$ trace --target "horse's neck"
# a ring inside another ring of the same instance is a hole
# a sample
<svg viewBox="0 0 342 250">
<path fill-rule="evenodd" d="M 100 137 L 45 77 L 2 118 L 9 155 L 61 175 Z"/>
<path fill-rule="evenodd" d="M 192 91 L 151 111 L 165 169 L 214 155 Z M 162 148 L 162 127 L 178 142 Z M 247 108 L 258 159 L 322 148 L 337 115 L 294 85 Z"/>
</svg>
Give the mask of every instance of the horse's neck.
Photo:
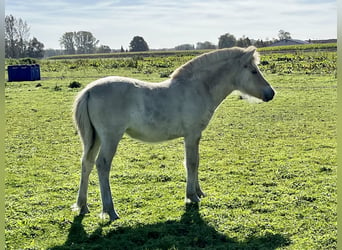
<svg viewBox="0 0 342 250">
<path fill-rule="evenodd" d="M 223 90 L 219 88 L 215 88 L 211 91 L 215 107 L 215 108 L 220 105 L 223 100 L 230 94 L 235 90 L 231 87 Z"/>
<path fill-rule="evenodd" d="M 217 105 L 218 107 L 222 101 L 231 93 L 235 90 L 234 88 L 233 79 L 233 75 L 223 71 L 221 73 L 217 74 L 217 72 L 208 75 L 202 80 L 202 84 L 206 85 L 206 87 L 210 96 L 215 109 L 216 109 Z"/>
<path fill-rule="evenodd" d="M 210 99 L 211 105 L 210 109 L 215 110 L 218 105 L 234 90 L 234 83 L 233 85 L 234 74 L 233 65 L 229 66 L 225 61 L 203 65 L 195 69 L 191 67 L 191 71 L 185 71 L 182 68 L 180 72 L 176 71 L 176 74 L 172 76 L 172 80 L 176 80 L 176 82 L 180 82 L 181 84 L 185 84 L 192 88 L 201 88 L 203 92 Z"/>
</svg>

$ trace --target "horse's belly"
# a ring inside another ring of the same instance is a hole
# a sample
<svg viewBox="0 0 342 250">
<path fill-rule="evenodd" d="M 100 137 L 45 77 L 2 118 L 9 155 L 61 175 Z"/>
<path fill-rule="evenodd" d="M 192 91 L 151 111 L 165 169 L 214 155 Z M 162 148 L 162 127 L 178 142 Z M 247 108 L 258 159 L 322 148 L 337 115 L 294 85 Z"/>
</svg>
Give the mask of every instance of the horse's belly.
<svg viewBox="0 0 342 250">
<path fill-rule="evenodd" d="M 162 124 L 159 124 L 159 126 L 155 125 L 152 126 L 148 124 L 144 124 L 134 128 L 131 127 L 126 130 L 126 133 L 131 137 L 142 141 L 149 142 L 160 142 L 168 140 L 171 140 L 183 136 L 183 131 L 179 128 L 173 128 L 169 126 L 162 126 Z"/>
</svg>

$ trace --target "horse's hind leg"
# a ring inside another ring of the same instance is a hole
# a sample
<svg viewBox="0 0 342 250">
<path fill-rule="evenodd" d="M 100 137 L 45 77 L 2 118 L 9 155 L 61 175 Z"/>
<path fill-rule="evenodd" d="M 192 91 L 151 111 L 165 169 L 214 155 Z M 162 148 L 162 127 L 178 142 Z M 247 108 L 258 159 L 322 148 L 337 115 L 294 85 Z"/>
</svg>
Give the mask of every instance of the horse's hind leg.
<svg viewBox="0 0 342 250">
<path fill-rule="evenodd" d="M 96 165 L 98 173 L 100 185 L 101 196 L 103 208 L 102 214 L 107 213 L 109 215 L 111 222 L 119 218 L 119 217 L 114 208 L 111 192 L 109 180 L 109 176 L 112 160 L 114 156 L 119 142 L 123 134 L 122 133 L 113 135 L 111 134 L 104 135 L 106 136 L 101 137 L 101 148 L 98 157 L 96 161 Z"/>
<path fill-rule="evenodd" d="M 184 138 L 185 144 L 185 162 L 187 174 L 186 191 L 186 202 L 199 202 L 201 197 L 204 197 L 205 195 L 201 189 L 199 183 L 198 177 L 199 157 L 199 147 L 200 135 L 192 135 Z"/>
<path fill-rule="evenodd" d="M 84 214 L 89 213 L 89 211 L 87 203 L 87 195 L 89 179 L 90 172 L 91 172 L 95 163 L 95 159 L 97 154 L 98 154 L 99 148 L 99 140 L 97 136 L 93 142 L 93 145 L 84 145 L 84 150 L 82 158 L 82 166 L 80 183 L 77 201 L 74 207 L 75 209 L 79 209 L 81 215 Z"/>
</svg>

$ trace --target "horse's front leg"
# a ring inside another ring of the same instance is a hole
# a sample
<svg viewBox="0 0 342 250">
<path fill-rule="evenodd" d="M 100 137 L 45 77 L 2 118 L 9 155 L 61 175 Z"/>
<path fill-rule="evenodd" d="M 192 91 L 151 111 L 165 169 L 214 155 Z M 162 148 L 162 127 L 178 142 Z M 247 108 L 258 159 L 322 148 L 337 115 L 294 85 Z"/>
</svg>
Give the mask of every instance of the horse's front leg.
<svg viewBox="0 0 342 250">
<path fill-rule="evenodd" d="M 199 143 L 201 135 L 195 135 L 197 136 L 191 135 L 193 136 L 188 136 L 184 138 L 185 144 L 185 162 L 187 174 L 186 187 L 186 203 L 195 202 L 199 202 L 201 197 L 205 197 L 205 193 L 201 190 L 198 179 L 199 156 Z"/>
</svg>

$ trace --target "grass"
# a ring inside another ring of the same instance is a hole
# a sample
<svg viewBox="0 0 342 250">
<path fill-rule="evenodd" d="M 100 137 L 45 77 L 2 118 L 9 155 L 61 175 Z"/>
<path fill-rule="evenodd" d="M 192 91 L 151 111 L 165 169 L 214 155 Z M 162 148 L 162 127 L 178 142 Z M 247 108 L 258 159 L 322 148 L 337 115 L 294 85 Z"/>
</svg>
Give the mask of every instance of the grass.
<svg viewBox="0 0 342 250">
<path fill-rule="evenodd" d="M 268 52 L 280 52 L 282 53 L 290 51 L 322 51 L 326 50 L 331 51 L 336 51 L 337 49 L 337 43 L 327 43 L 323 44 L 312 44 L 288 45 L 284 46 L 266 47 L 260 48 L 259 51 L 267 53 Z"/>
<path fill-rule="evenodd" d="M 122 52 L 108 53 L 86 54 L 64 55 L 53 56 L 49 58 L 50 60 L 69 59 L 87 59 L 110 58 L 115 58 L 138 57 L 158 57 L 162 56 L 166 57 L 171 56 L 193 56 L 198 55 L 202 53 L 210 51 L 211 50 L 179 50 L 181 51 L 173 50 L 168 51 L 155 51 L 133 52 Z M 326 44 L 316 44 L 294 45 L 280 46 L 259 48 L 258 50 L 264 53 L 279 52 L 283 53 L 289 51 L 326 51 L 324 50 L 333 51 L 337 50 L 337 43 L 328 43 Z"/>
<path fill-rule="evenodd" d="M 182 56 L 183 55 L 188 55 L 193 56 L 198 55 L 204 52 L 211 51 L 209 50 L 172 50 L 166 51 L 168 50 L 164 51 L 154 51 L 132 52 L 121 52 L 107 53 L 85 54 L 63 55 L 54 56 L 47 58 L 50 60 L 71 59 L 88 59 L 109 58 L 118 58 L 145 57 L 143 58 L 150 57 L 158 57 L 165 56 L 163 57 L 178 55 Z"/>
<path fill-rule="evenodd" d="M 80 82 L 84 86 L 93 79 L 109 73 L 123 75 L 151 81 L 161 81 L 159 70 L 166 68 L 153 66 L 148 74 L 144 70 L 151 61 L 144 60 L 140 71 L 133 67 L 121 67 L 113 69 L 83 65 L 71 70 L 67 68 L 76 61 L 67 61 L 63 64 L 54 63 L 55 71 L 50 71 L 51 62 L 41 62 L 43 80 L 38 82 L 14 82 L 6 83 L 6 210 L 6 249 L 196 249 L 200 248 L 215 249 L 336 249 L 336 93 L 337 81 L 335 75 L 316 71 L 307 73 L 281 71 L 285 66 L 277 68 L 278 72 L 273 73 L 269 68 L 264 68 L 267 78 L 277 91 L 277 96 L 271 103 L 251 104 L 240 99 L 235 95 L 229 96 L 216 112 L 208 128 L 204 131 L 200 149 L 200 178 L 203 189 L 209 195 L 198 205 L 184 206 L 185 176 L 183 163 L 183 143 L 181 139 L 159 144 L 144 144 L 125 136 L 120 143 L 111 172 L 111 182 L 114 202 L 121 219 L 111 224 L 97 216 L 102 211 L 96 170 L 92 173 L 89 188 L 89 199 L 91 214 L 81 218 L 69 208 L 75 201 L 79 182 L 81 146 L 72 123 L 71 110 L 73 99 L 79 89 L 67 88 L 72 81 Z M 288 61 L 278 60 L 279 56 L 269 57 L 261 58 L 284 66 Z M 172 60 L 172 67 L 176 67 L 182 61 Z"/>
</svg>

